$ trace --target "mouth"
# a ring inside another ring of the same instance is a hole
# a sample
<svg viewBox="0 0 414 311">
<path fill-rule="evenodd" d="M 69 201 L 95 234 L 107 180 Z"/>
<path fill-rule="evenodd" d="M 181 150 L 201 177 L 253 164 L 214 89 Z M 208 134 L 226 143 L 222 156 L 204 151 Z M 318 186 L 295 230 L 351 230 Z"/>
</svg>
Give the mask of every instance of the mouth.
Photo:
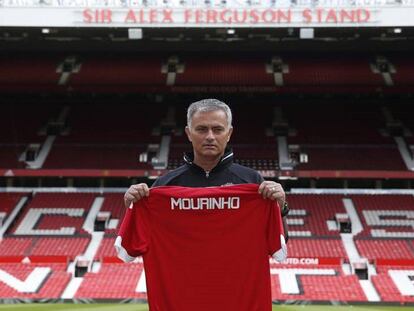
<svg viewBox="0 0 414 311">
<path fill-rule="evenodd" d="M 211 144 L 204 144 L 203 147 L 207 149 L 214 149 L 217 147 L 215 145 Z"/>
</svg>

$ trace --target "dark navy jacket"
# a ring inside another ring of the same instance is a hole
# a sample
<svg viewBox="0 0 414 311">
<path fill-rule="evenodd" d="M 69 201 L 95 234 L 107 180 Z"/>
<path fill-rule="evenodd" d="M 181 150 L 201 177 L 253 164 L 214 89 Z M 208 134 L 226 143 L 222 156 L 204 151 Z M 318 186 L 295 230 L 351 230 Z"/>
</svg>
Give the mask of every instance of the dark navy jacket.
<svg viewBox="0 0 414 311">
<path fill-rule="evenodd" d="M 233 152 L 227 149 L 220 161 L 211 171 L 207 172 L 197 165 L 193 163 L 193 154 L 189 153 L 184 156 L 185 164 L 157 179 L 152 186 L 164 186 L 168 185 L 192 187 L 201 187 L 218 186 L 234 184 L 238 184 L 253 183 L 260 184 L 264 179 L 257 171 L 241 165 L 233 163 Z"/>
</svg>

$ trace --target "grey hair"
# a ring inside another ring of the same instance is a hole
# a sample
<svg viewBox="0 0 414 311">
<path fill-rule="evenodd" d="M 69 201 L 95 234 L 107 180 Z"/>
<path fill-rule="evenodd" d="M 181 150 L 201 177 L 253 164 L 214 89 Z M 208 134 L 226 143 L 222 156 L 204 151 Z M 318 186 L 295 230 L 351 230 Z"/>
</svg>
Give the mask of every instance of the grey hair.
<svg viewBox="0 0 414 311">
<path fill-rule="evenodd" d="M 228 124 L 229 127 L 232 127 L 232 113 L 230 108 L 228 105 L 221 101 L 216 99 L 208 98 L 210 99 L 203 99 L 199 101 L 195 102 L 194 102 L 188 107 L 187 112 L 187 123 L 188 127 L 191 127 L 191 120 L 195 113 L 200 112 L 206 112 L 220 110 L 224 111 Z"/>
</svg>

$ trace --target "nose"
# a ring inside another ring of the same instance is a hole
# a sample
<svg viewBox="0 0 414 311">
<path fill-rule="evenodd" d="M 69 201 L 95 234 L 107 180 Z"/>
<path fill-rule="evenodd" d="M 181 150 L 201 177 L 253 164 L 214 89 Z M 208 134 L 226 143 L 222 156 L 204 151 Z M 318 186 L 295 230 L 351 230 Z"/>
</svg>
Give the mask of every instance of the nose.
<svg viewBox="0 0 414 311">
<path fill-rule="evenodd" d="M 207 134 L 206 139 L 210 141 L 213 140 L 214 140 L 215 136 L 214 138 L 214 134 L 212 129 L 209 129 Z"/>
</svg>

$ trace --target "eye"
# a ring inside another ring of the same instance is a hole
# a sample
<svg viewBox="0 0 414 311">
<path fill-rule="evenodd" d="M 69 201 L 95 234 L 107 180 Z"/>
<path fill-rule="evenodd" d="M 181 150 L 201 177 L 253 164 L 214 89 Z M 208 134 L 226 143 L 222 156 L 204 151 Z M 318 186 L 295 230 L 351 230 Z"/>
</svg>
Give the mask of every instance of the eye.
<svg viewBox="0 0 414 311">
<path fill-rule="evenodd" d="M 224 128 L 222 127 L 215 127 L 214 129 L 213 127 L 213 132 L 217 134 L 222 134 L 220 133 L 224 132 Z"/>
<path fill-rule="evenodd" d="M 196 129 L 195 130 L 200 133 L 203 133 L 207 131 L 208 130 L 207 127 L 196 127 Z"/>
</svg>

